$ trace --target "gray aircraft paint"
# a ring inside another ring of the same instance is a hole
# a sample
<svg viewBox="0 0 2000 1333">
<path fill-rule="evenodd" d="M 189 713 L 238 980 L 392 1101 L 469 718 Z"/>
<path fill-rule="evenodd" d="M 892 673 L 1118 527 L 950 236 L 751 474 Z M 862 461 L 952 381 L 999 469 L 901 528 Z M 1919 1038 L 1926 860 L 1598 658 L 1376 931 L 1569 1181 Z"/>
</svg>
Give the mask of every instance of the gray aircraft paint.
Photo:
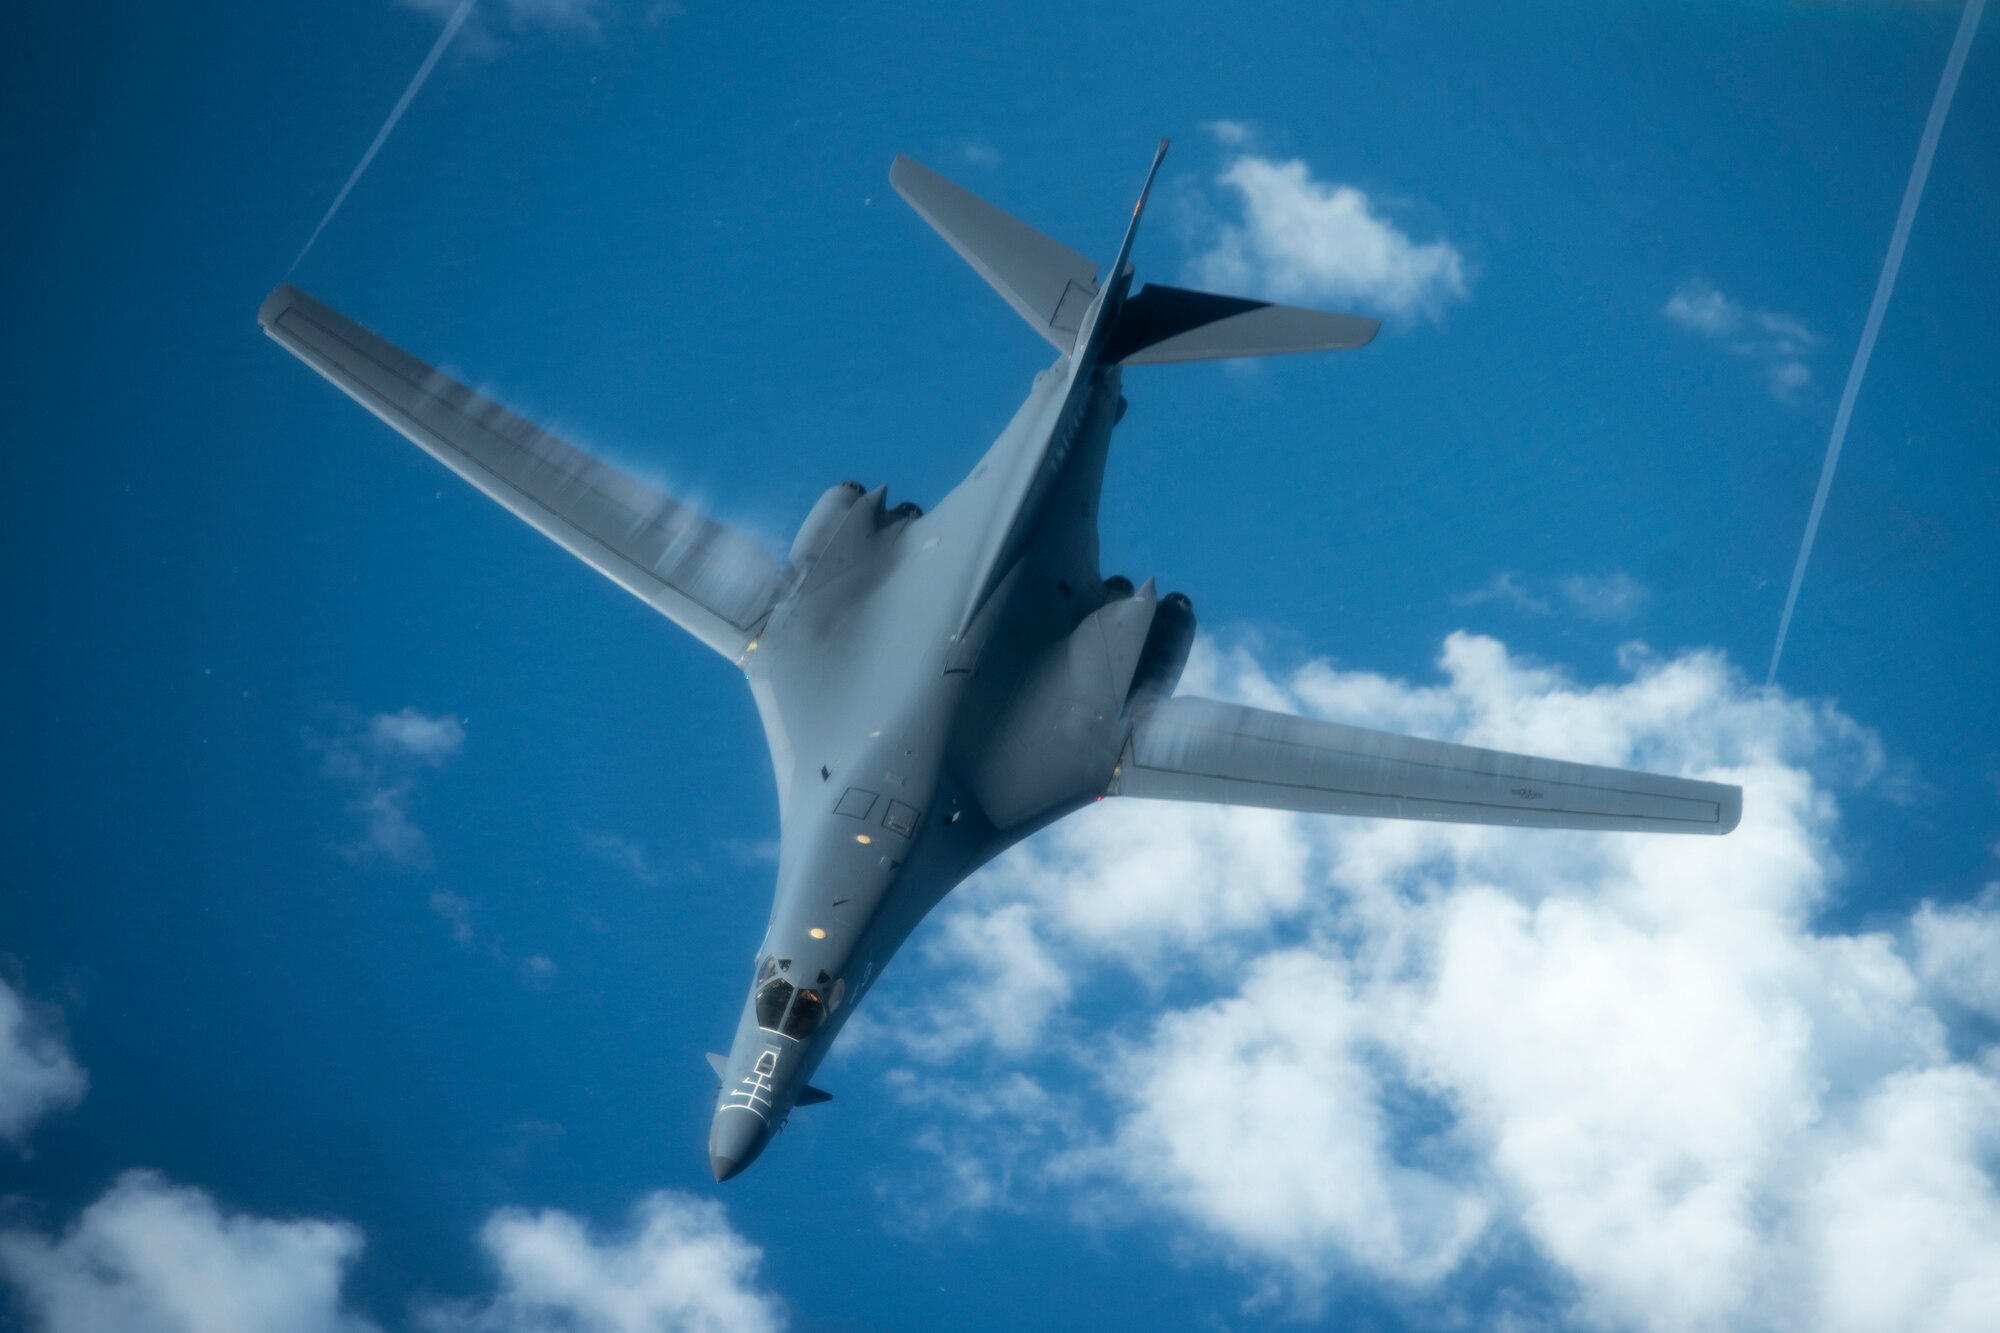
<svg viewBox="0 0 2000 1333">
<path fill-rule="evenodd" d="M 765 730 L 780 799 L 781 848 L 772 910 L 728 1055 L 712 1057 L 720 1082 L 708 1153 L 718 1181 L 744 1170 L 798 1105 L 827 1100 L 809 1081 L 849 1017 L 902 943 L 946 893 L 1001 851 L 1096 798 L 1118 795 L 1548 828 L 1728 833 L 1741 817 L 1738 788 L 1444 744 L 1173 695 L 1195 627 L 1188 601 L 1100 574 L 1096 513 L 1111 435 L 1124 410 L 1122 365 L 1358 347 L 1374 336 L 1374 321 L 1151 285 L 1133 294 L 1129 254 L 1146 198 L 1143 191 L 1106 282 L 1075 252 L 904 158 L 891 171 L 896 188 L 1058 353 L 998 439 L 932 514 L 887 505 L 885 487 L 833 486 L 812 509 L 785 559 L 556 438 L 289 286 L 274 292 L 259 314 L 265 332 L 452 470 L 742 668 Z M 759 1020 L 759 989 L 776 981 L 792 1007 Z"/>
</svg>

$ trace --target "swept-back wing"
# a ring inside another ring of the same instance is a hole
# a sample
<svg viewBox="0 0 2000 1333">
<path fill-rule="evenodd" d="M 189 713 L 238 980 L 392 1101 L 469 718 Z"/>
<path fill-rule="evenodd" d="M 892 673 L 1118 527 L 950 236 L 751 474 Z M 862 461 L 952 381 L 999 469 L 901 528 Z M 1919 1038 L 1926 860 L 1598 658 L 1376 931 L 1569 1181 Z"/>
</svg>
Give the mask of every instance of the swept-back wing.
<svg viewBox="0 0 2000 1333">
<path fill-rule="evenodd" d="M 1409 737 L 1191 697 L 1164 700 L 1138 717 L 1109 794 L 1242 805 L 1310 812 L 1548 828 L 1724 834 L 1735 828 L 1742 812 L 1740 787 L 1547 759 Z"/>
<path fill-rule="evenodd" d="M 260 324 L 271 337 L 395 429 L 535 528 L 731 660 L 741 655 L 751 633 L 787 586 L 789 573 L 763 545 L 585 453 L 407 353 L 288 284 L 271 293 L 259 313 Z"/>
</svg>

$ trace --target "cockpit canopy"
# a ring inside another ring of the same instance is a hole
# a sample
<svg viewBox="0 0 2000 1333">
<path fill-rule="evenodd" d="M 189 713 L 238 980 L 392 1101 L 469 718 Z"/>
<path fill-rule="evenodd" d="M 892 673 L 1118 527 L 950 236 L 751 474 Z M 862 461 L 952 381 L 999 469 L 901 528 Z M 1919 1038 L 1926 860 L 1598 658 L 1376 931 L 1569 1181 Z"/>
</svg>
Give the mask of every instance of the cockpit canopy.
<svg viewBox="0 0 2000 1333">
<path fill-rule="evenodd" d="M 793 961 L 788 958 L 767 957 L 760 966 L 754 986 L 755 1008 L 759 1026 L 797 1040 L 804 1040 L 818 1030 L 829 1013 L 829 994 L 822 989 L 826 978 L 823 972 L 821 986 L 798 986 L 786 977 Z M 843 984 L 834 980 L 830 1004 L 837 1006 Z"/>
</svg>

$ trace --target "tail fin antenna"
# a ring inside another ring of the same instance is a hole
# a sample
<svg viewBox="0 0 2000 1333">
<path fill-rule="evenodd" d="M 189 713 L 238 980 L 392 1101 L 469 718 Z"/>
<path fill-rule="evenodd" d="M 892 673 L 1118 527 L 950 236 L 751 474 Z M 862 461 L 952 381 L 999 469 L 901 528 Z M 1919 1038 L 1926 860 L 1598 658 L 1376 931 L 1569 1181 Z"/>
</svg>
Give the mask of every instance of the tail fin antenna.
<svg viewBox="0 0 2000 1333">
<path fill-rule="evenodd" d="M 1152 187 L 1170 145 L 1170 139 L 1161 137 L 1140 193 L 1133 207 L 1129 223 L 1106 280 L 1107 284 L 1116 282 L 1127 264 Z"/>
</svg>

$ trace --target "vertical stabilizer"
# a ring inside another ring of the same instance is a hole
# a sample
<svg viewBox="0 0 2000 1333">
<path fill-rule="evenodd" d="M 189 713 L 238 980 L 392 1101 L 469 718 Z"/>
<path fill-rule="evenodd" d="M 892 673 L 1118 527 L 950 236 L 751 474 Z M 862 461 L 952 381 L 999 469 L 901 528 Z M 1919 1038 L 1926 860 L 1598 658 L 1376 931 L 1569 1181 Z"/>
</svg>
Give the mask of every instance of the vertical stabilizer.
<svg viewBox="0 0 2000 1333">
<path fill-rule="evenodd" d="M 1115 282 L 1126 267 L 1137 235 L 1141 219 L 1153 185 L 1170 145 L 1170 139 L 1161 137 L 1140 193 L 1134 205 L 1129 222 L 1111 269 L 1108 281 Z"/>
</svg>

